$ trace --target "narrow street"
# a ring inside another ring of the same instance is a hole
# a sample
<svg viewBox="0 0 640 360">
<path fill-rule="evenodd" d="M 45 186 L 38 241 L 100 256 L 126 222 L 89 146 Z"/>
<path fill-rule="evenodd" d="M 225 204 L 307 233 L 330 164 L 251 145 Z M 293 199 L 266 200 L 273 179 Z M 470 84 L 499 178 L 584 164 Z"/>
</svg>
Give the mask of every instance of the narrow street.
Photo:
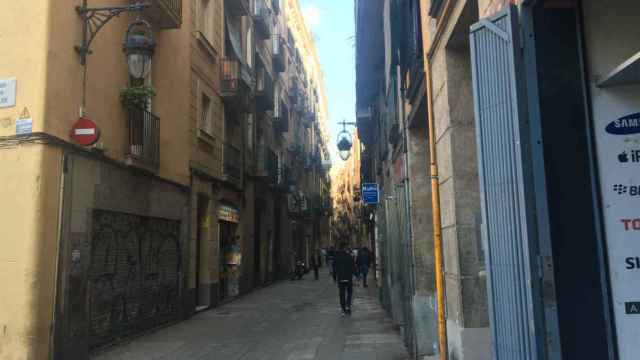
<svg viewBox="0 0 640 360">
<path fill-rule="evenodd" d="M 136 339 L 130 343 L 116 346 L 94 357 L 95 360 L 190 359 L 265 360 L 403 360 L 409 358 L 399 335 L 394 329 L 391 322 L 377 301 L 375 287 L 354 287 L 353 315 L 349 318 L 341 318 L 338 308 L 336 287 L 323 267 L 319 281 L 314 281 L 312 274 L 308 274 L 303 281 L 284 281 L 256 291 L 233 302 L 212 310 L 201 313 L 189 320 Z"/>
</svg>

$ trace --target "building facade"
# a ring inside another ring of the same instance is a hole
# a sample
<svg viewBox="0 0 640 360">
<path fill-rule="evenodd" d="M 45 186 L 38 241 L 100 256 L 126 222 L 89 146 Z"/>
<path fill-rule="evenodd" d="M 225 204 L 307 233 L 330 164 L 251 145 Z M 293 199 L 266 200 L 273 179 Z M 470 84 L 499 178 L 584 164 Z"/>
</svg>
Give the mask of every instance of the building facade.
<svg viewBox="0 0 640 360">
<path fill-rule="evenodd" d="M 379 183 L 382 189 L 381 202 L 374 210 L 375 224 L 369 228 L 377 244 L 383 303 L 401 328 L 407 345 L 417 357 L 445 352 L 451 359 L 571 359 L 576 358 L 633 359 L 639 334 L 634 329 L 638 311 L 634 271 L 636 246 L 631 242 L 633 201 L 628 197 L 634 178 L 632 151 L 637 137 L 637 51 L 626 39 L 638 33 L 631 25 L 639 7 L 629 0 L 606 5 L 597 1 L 379 1 L 356 2 L 358 128 L 364 145 L 362 160 L 363 181 Z M 434 238 L 441 227 L 443 265 L 445 334 L 438 334 Z M 399 259 L 413 260 L 407 268 Z M 437 343 L 446 334 L 444 349 Z M 434 209 L 441 215 L 433 219 Z"/>
<path fill-rule="evenodd" d="M 12 51 L 0 60 L 0 120 L 0 158 L 2 183 L 0 213 L 6 214 L 0 225 L 6 244 L 0 264 L 0 276 L 9 296 L 3 296 L 1 315 L 6 334 L 0 342 L 0 359 L 87 358 L 92 351 L 160 326 L 174 323 L 274 280 L 291 270 L 290 255 L 300 241 L 293 231 L 296 221 L 325 224 L 328 177 L 321 160 L 327 158 L 326 138 L 315 110 L 324 94 L 321 76 L 303 92 L 293 92 L 289 74 L 304 74 L 291 58 L 301 45 L 288 36 L 285 2 L 261 0 L 153 0 L 144 9 L 126 8 L 134 3 L 125 0 L 83 1 L 68 0 L 9 5 L 2 13 L 2 44 Z M 142 30 L 129 25 L 142 18 L 150 27 L 155 44 L 150 70 L 143 78 L 132 77 L 121 50 L 126 31 L 140 36 L 146 23 L 136 23 Z M 291 132 L 298 127 L 319 129 L 305 141 L 305 163 L 316 178 L 296 178 L 290 170 L 298 143 Z M 95 11 L 82 12 L 89 20 L 89 35 L 95 34 L 85 68 L 73 48 L 82 42 L 83 18 L 75 8 L 84 4 Z M 13 20 L 18 13 L 37 21 L 28 32 L 18 30 Z M 327 235 L 327 227 L 318 226 L 308 242 L 308 248 Z M 76 136 L 89 133 L 100 136 L 92 145 L 83 146 Z M 303 103 L 308 106 L 296 108 L 292 104 Z"/>
</svg>

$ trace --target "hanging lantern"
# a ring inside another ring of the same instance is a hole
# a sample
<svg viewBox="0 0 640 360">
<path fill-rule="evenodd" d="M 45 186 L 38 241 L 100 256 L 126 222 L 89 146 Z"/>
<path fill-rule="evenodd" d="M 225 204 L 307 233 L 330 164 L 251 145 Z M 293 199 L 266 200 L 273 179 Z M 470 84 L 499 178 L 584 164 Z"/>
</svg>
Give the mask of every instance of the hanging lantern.
<svg viewBox="0 0 640 360">
<path fill-rule="evenodd" d="M 147 77 L 151 68 L 151 62 L 156 45 L 153 36 L 150 24 L 142 19 L 138 19 L 130 25 L 126 33 L 123 49 L 131 76 L 136 79 L 143 79 Z"/>
<path fill-rule="evenodd" d="M 345 161 L 349 159 L 352 146 L 352 145 L 351 141 L 347 138 L 346 137 L 342 137 L 342 138 L 338 140 L 337 146 L 339 151 L 339 155 L 341 159 Z"/>
<path fill-rule="evenodd" d="M 337 147 L 339 151 L 339 155 L 342 160 L 345 161 L 349 159 L 352 146 L 352 138 L 350 133 L 346 129 L 346 122 L 343 122 L 343 130 L 338 134 L 337 141 Z"/>
</svg>

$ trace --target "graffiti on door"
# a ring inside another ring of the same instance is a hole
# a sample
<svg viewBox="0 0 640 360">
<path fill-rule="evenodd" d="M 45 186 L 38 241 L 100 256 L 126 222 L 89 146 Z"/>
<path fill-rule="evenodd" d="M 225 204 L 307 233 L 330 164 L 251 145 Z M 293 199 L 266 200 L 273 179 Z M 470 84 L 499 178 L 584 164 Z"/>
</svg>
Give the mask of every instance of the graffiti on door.
<svg viewBox="0 0 640 360">
<path fill-rule="evenodd" d="M 91 347 L 95 348 L 169 322 L 178 320 L 179 312 L 181 259 L 180 238 L 180 222 L 101 210 L 94 210 L 88 295 L 89 299 L 90 329 Z"/>
</svg>

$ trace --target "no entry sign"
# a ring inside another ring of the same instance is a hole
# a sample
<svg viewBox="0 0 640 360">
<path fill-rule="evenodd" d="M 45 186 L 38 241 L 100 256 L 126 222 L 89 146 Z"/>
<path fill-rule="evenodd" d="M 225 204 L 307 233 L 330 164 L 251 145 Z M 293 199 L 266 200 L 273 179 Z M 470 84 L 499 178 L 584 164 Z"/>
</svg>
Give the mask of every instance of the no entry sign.
<svg viewBox="0 0 640 360">
<path fill-rule="evenodd" d="M 91 120 L 87 118 L 81 117 L 73 126 L 70 133 L 70 137 L 76 144 L 84 146 L 88 146 L 92 145 L 97 142 L 100 136 L 99 130 L 96 124 Z"/>
</svg>

